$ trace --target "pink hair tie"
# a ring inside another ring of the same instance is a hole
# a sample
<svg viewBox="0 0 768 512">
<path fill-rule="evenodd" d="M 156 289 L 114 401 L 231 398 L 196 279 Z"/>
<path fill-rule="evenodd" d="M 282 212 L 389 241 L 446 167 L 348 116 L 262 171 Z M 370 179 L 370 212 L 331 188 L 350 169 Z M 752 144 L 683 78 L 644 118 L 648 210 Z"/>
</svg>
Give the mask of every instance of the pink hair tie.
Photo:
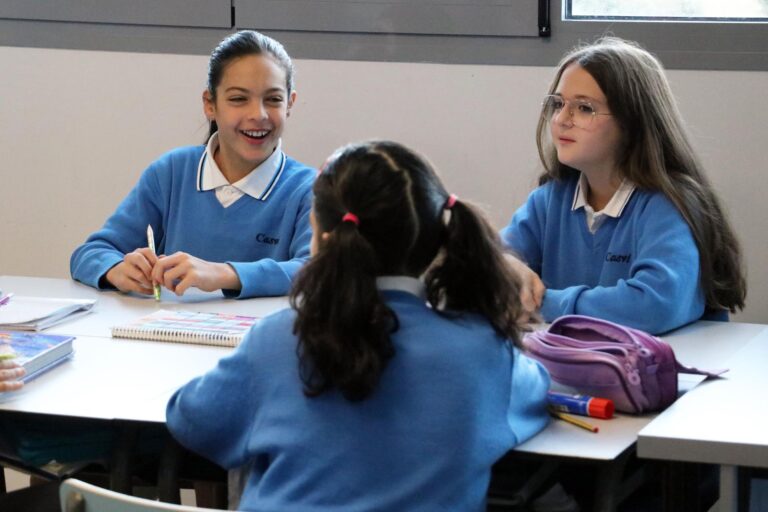
<svg viewBox="0 0 768 512">
<path fill-rule="evenodd" d="M 354 214 L 349 212 L 344 214 L 342 218 L 342 222 L 350 222 L 356 225 L 357 226 L 361 225 L 360 224 L 359 218 Z"/>
<path fill-rule="evenodd" d="M 458 197 L 454 194 L 450 194 L 447 200 L 446 201 L 444 208 L 450 210 L 455 204 L 458 199 Z"/>
</svg>

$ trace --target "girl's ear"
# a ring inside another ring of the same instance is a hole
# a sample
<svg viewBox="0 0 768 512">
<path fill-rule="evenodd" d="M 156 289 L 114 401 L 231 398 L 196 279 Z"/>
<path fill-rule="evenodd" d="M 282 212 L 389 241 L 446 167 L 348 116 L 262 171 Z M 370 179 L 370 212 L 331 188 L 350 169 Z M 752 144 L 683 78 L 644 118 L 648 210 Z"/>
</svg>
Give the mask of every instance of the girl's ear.
<svg viewBox="0 0 768 512">
<path fill-rule="evenodd" d="M 286 117 L 290 117 L 292 107 L 295 102 L 296 98 L 296 91 L 292 91 L 288 99 L 287 106 Z"/>
<path fill-rule="evenodd" d="M 203 91 L 202 96 L 203 106 L 204 110 L 204 114 L 209 121 L 215 120 L 215 105 L 212 97 L 209 90 L 207 89 Z"/>
</svg>

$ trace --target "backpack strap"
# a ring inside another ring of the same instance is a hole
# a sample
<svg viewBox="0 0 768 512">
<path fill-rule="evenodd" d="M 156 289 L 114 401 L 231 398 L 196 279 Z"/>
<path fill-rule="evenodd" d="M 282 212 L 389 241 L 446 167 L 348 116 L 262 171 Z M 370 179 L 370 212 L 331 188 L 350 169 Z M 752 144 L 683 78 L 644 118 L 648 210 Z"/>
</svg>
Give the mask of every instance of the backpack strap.
<svg viewBox="0 0 768 512">
<path fill-rule="evenodd" d="M 675 364 L 676 370 L 680 373 L 693 374 L 700 375 L 704 375 L 708 378 L 719 378 L 723 374 L 730 370 L 728 369 L 704 370 L 698 369 L 694 367 L 690 367 L 682 364 L 675 358 Z"/>
</svg>

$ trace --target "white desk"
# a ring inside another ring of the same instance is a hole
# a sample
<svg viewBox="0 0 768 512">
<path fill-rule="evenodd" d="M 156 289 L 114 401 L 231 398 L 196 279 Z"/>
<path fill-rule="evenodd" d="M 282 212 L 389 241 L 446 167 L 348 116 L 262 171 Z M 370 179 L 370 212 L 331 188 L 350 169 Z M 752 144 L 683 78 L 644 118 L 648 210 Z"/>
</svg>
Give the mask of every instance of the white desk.
<svg viewBox="0 0 768 512">
<path fill-rule="evenodd" d="M 588 419 L 601 429 L 597 435 L 560 421 L 553 421 L 546 430 L 517 448 L 518 451 L 547 455 L 572 457 L 608 461 L 616 459 L 622 453 L 633 446 L 637 439 L 638 433 L 656 418 L 656 414 L 633 416 L 619 413 L 613 420 Z M 699 322 L 678 330 L 671 334 L 661 337 L 674 348 L 678 360 L 687 365 L 707 369 L 728 367 L 723 360 L 748 343 L 752 338 L 766 329 L 764 325 L 715 322 Z M 680 377 L 680 391 L 686 391 L 702 381 L 702 377 L 684 375 Z"/>
<path fill-rule="evenodd" d="M 0 394 L 0 410 L 108 420 L 123 420 L 165 423 L 165 404 L 175 390 L 190 379 L 211 369 L 230 349 L 216 347 L 115 339 L 103 337 L 78 336 L 74 342 L 74 354 L 71 360 L 66 362 L 26 384 L 21 391 Z"/>
<path fill-rule="evenodd" d="M 204 292 L 194 289 L 179 297 L 163 288 L 162 299 L 159 303 L 152 296 L 129 295 L 113 291 L 100 291 L 68 279 L 5 276 L 0 276 L 0 288 L 5 292 L 13 292 L 19 295 L 49 297 L 98 299 L 91 313 L 76 319 L 46 329 L 45 333 L 81 336 L 94 336 L 109 337 L 112 326 L 128 323 L 159 309 L 181 309 L 193 311 L 229 313 L 262 317 L 288 306 L 287 297 L 275 297 L 241 300 L 224 298 L 221 292 Z"/>
<path fill-rule="evenodd" d="M 192 378 L 209 370 L 232 349 L 197 345 L 114 339 L 110 338 L 110 327 L 131 322 L 160 308 L 231 313 L 261 317 L 288 306 L 287 297 L 240 300 L 225 299 L 220 292 L 208 293 L 192 290 L 180 298 L 165 290 L 159 303 L 150 297 L 126 295 L 113 291 L 101 292 L 70 280 L 41 278 L 0 276 L 0 289 L 20 295 L 54 297 L 95 298 L 97 302 L 92 313 L 47 329 L 46 333 L 74 335 L 74 355 L 71 359 L 27 384 L 18 392 L 0 393 L 0 414 L 41 414 L 118 422 L 121 441 L 112 462 L 111 481 L 115 490 L 130 492 L 132 442 L 123 443 L 123 439 L 129 439 L 135 422 L 165 423 L 165 406 L 173 392 Z M 168 458 L 168 453 L 174 453 L 172 444 L 167 444 L 161 458 L 158 483 L 164 501 L 179 502 L 174 460 Z"/>
<path fill-rule="evenodd" d="M 639 433 L 638 450 L 642 457 L 705 463 L 726 464 L 768 468 L 768 417 L 763 400 L 768 388 L 768 328 L 765 328 L 731 358 L 720 364 L 731 369 L 723 379 L 711 380 L 703 383 L 692 392 L 685 395 Z"/>
<path fill-rule="evenodd" d="M 192 378 L 209 370 L 232 349 L 197 345 L 114 339 L 109 337 L 111 326 L 132 321 L 161 308 L 219 312 L 263 316 L 288 306 L 287 297 L 240 300 L 226 299 L 219 293 L 192 292 L 181 297 L 166 292 L 159 303 L 152 298 L 130 296 L 113 291 L 101 292 L 69 280 L 58 279 L 0 276 L 0 288 L 21 295 L 57 297 L 92 298 L 99 299 L 92 313 L 47 329 L 45 333 L 75 335 L 74 355 L 71 360 L 31 381 L 19 392 L 0 394 L 0 410 L 97 419 L 143 421 L 165 423 L 165 404 L 175 390 Z"/>
<path fill-rule="evenodd" d="M 768 414 L 765 410 L 763 394 L 768 390 L 768 373 L 765 368 L 768 361 L 768 328 L 764 328 L 755 334 L 736 352 L 720 365 L 731 369 L 724 378 L 705 382 L 692 392 L 685 395 L 639 433 L 638 444 L 638 456 L 666 460 L 715 464 L 722 465 L 721 480 L 721 505 L 736 510 L 736 466 L 768 468 Z"/>
<path fill-rule="evenodd" d="M 0 410 L 105 419 L 164 422 L 165 405 L 172 392 L 193 377 L 213 367 L 228 350 L 214 347 L 112 339 L 108 337 L 110 326 L 131 321 L 160 308 L 214 311 L 262 316 L 288 305 L 285 297 L 238 301 L 223 298 L 220 293 L 195 293 L 179 298 L 165 291 L 162 302 L 157 303 L 151 298 L 129 296 L 115 292 L 99 292 L 70 280 L 1 276 L 0 288 L 22 295 L 99 298 L 92 314 L 50 329 L 45 332 L 76 335 L 74 359 L 34 381 L 19 393 L 0 395 Z M 559 421 L 552 421 L 544 431 L 515 450 L 519 453 L 590 460 L 609 464 L 633 449 L 639 432 L 655 419 L 656 415 L 633 416 L 619 415 L 611 420 L 591 420 L 600 427 L 600 433 L 594 434 Z M 767 328 L 763 325 L 713 322 L 699 322 L 664 337 L 675 349 L 679 360 L 687 365 L 709 368 L 722 367 L 725 359 L 746 345 Z M 690 388 L 698 382 L 697 378 L 683 378 L 682 388 Z"/>
</svg>

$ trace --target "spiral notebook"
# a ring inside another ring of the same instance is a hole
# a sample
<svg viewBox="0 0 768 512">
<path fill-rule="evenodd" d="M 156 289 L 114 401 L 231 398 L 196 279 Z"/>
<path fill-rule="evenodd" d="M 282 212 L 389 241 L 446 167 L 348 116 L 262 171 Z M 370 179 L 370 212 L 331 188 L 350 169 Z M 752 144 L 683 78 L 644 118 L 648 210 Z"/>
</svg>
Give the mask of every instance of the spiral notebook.
<svg viewBox="0 0 768 512">
<path fill-rule="evenodd" d="M 259 318 L 257 317 L 218 313 L 182 311 L 178 310 L 160 310 L 126 325 L 112 327 L 111 331 L 112 337 L 142 340 L 210 345 L 232 347 L 236 347 Z"/>
</svg>

